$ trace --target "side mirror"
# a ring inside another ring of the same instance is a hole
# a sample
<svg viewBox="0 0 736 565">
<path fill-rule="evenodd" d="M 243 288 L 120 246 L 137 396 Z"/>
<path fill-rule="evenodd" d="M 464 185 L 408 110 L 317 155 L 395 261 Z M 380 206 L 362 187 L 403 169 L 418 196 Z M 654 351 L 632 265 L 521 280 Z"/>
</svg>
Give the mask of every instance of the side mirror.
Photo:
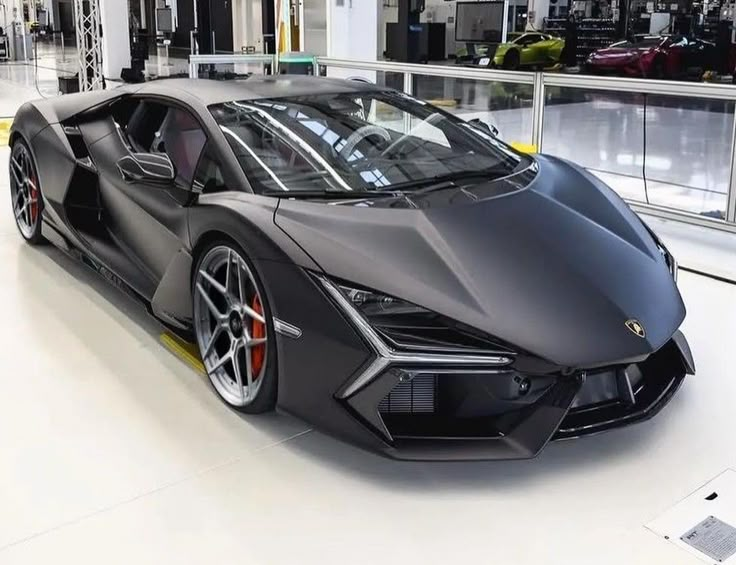
<svg viewBox="0 0 736 565">
<path fill-rule="evenodd" d="M 117 166 L 124 180 L 131 182 L 144 182 L 164 186 L 172 185 L 176 177 L 176 171 L 174 166 L 169 157 L 164 154 L 140 153 L 133 153 L 123 157 L 117 162 Z"/>
<path fill-rule="evenodd" d="M 473 127 L 482 131 L 494 137 L 498 137 L 500 131 L 495 126 L 491 125 L 486 122 L 479 119 L 480 118 L 476 118 L 466 122 Z"/>
</svg>

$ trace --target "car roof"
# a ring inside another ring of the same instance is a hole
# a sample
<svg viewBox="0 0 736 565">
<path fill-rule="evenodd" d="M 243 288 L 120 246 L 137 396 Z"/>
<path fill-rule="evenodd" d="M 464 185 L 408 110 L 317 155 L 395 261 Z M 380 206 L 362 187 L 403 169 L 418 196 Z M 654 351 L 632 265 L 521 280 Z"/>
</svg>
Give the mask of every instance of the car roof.
<svg viewBox="0 0 736 565">
<path fill-rule="evenodd" d="M 317 94 L 337 94 L 387 90 L 361 80 L 344 80 L 301 75 L 289 75 L 267 76 L 253 75 L 252 77 L 228 81 L 205 79 L 165 79 L 148 82 L 137 93 L 175 97 L 183 92 L 195 97 L 207 106 L 215 104 L 239 100 L 248 100 Z"/>
</svg>

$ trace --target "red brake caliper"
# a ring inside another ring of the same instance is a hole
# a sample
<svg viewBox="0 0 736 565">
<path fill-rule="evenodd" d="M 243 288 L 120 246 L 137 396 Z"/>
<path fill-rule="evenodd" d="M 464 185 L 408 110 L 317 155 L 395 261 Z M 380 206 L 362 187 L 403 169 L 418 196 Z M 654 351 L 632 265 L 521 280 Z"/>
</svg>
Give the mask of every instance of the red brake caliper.
<svg viewBox="0 0 736 565">
<path fill-rule="evenodd" d="M 254 381 L 260 374 L 265 361 L 265 344 L 253 346 L 251 353 L 252 370 Z M 252 322 L 251 335 L 253 339 L 261 339 L 266 338 L 266 328 L 264 324 L 254 319 Z M 263 308 L 258 296 L 255 296 L 251 305 L 252 309 L 259 314 L 263 316 Z"/>
<path fill-rule="evenodd" d="M 37 187 L 37 182 L 35 176 L 31 175 L 30 179 L 32 183 L 28 188 L 28 193 L 30 196 L 31 201 L 30 206 L 31 223 L 35 223 L 38 213 L 38 190 L 33 186 Z"/>
</svg>

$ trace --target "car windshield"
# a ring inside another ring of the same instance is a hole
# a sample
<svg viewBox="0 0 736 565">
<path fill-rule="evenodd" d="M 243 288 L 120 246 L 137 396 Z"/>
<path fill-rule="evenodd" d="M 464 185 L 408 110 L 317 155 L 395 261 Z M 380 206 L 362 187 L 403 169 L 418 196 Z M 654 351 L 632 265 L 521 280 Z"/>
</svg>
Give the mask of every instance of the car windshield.
<svg viewBox="0 0 736 565">
<path fill-rule="evenodd" d="M 471 124 L 397 91 L 376 91 L 310 95 L 289 98 L 236 101 L 212 106 L 210 110 L 223 132 L 255 191 L 259 193 L 287 192 L 408 191 L 447 181 L 485 182 L 507 176 L 528 167 L 533 161 L 498 140 L 481 126 Z"/>
</svg>

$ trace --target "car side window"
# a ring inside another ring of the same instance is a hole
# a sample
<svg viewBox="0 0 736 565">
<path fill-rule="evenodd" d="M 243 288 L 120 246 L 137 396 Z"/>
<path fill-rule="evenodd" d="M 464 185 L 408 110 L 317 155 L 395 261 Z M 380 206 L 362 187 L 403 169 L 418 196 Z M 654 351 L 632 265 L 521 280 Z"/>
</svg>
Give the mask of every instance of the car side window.
<svg viewBox="0 0 736 565">
<path fill-rule="evenodd" d="M 150 151 L 152 153 L 165 153 L 170 158 L 176 169 L 177 175 L 177 183 L 184 187 L 191 187 L 194 179 L 194 173 L 207 140 L 206 135 L 199 123 L 189 112 L 175 107 L 169 107 L 159 129 L 155 131 Z"/>
<path fill-rule="evenodd" d="M 530 34 L 523 37 L 520 42 L 523 46 L 527 46 L 538 42 L 542 40 L 541 36 L 534 34 Z"/>
<path fill-rule="evenodd" d="M 195 171 L 207 139 L 206 135 L 199 123 L 188 111 L 155 101 L 145 100 L 138 104 L 129 119 L 125 131 L 128 143 L 133 151 L 144 153 L 165 153 L 175 166 L 177 173 L 176 184 L 183 188 L 191 188 Z"/>
<path fill-rule="evenodd" d="M 201 157 L 197 166 L 192 187 L 192 191 L 202 194 L 206 194 L 226 191 L 228 189 L 225 183 L 220 162 L 216 157 L 212 148 L 211 144 L 208 144 Z"/>
</svg>

